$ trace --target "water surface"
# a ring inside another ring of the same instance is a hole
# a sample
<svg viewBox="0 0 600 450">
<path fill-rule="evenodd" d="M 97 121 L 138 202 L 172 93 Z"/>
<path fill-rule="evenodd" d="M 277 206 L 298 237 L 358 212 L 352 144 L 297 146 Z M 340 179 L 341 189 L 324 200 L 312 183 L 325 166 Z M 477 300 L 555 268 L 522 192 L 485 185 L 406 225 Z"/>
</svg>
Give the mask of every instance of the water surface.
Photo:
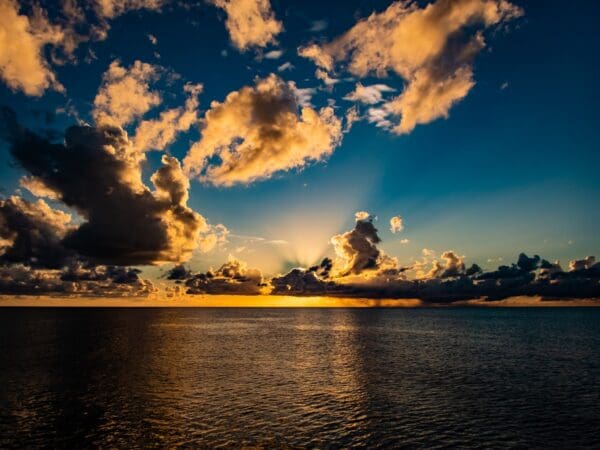
<svg viewBox="0 0 600 450">
<path fill-rule="evenodd" d="M 543 447 L 600 447 L 600 309 L 553 309 L 123 309 L 4 308 L 0 312 L 0 447 L 166 447 L 183 446 L 236 448 L 245 445 L 335 448 L 344 447 Z"/>
</svg>

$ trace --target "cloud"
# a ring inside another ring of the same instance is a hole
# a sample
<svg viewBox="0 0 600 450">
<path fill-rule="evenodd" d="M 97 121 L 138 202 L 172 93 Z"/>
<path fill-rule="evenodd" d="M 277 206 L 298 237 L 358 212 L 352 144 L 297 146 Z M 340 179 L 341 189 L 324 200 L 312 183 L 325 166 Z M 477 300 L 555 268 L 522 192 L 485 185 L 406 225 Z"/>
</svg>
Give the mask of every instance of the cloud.
<svg viewBox="0 0 600 450">
<path fill-rule="evenodd" d="M 193 274 L 186 279 L 185 284 L 188 294 L 225 294 L 248 295 L 257 295 L 262 293 L 265 289 L 262 273 L 256 269 L 248 268 L 245 263 L 231 256 L 228 261 L 225 263 L 216 271 L 210 270 L 204 273 Z"/>
<path fill-rule="evenodd" d="M 373 270 L 379 267 L 380 252 L 376 245 L 381 241 L 373 224 L 373 217 L 364 211 L 356 212 L 356 224 L 353 230 L 332 237 L 331 242 L 334 248 L 336 254 L 341 261 L 342 266 L 338 271 L 338 276 L 345 276 L 351 274 L 360 274 L 366 270 Z"/>
<path fill-rule="evenodd" d="M 193 144 L 184 160 L 185 171 L 205 182 L 221 186 L 230 186 L 236 184 L 246 184 L 269 177 L 278 172 L 304 168 L 308 163 L 325 159 L 332 153 L 341 140 L 341 122 L 331 107 L 324 107 L 318 111 L 308 106 L 300 107 L 297 97 L 297 90 L 294 84 L 285 82 L 275 74 L 262 79 L 257 79 L 254 87 L 244 87 L 229 94 L 223 103 L 214 101 L 204 117 L 201 141 Z"/>
<path fill-rule="evenodd" d="M 130 10 L 144 9 L 157 10 L 163 5 L 164 0 L 94 0 L 96 3 L 96 9 L 99 16 L 109 19 L 114 18 Z"/>
<path fill-rule="evenodd" d="M 389 119 L 389 111 L 383 108 L 369 108 L 367 111 L 367 119 L 369 123 L 374 123 L 376 127 L 380 128 L 389 129 L 393 127 L 392 123 Z"/>
<path fill-rule="evenodd" d="M 63 86 L 58 82 L 54 73 L 44 57 L 44 48 L 49 44 L 58 44 L 63 40 L 64 35 L 61 29 L 49 23 L 45 14 L 41 8 L 34 8 L 35 15 L 31 19 L 24 15 L 19 15 L 19 6 L 16 0 L 3 0 L 0 4 L 0 54 L 0 76 L 12 90 L 19 90 L 30 96 L 41 96 L 47 88 L 51 88 L 60 91 L 64 90 Z"/>
<path fill-rule="evenodd" d="M 62 241 L 68 232 L 72 229 L 71 216 L 63 211 L 52 209 L 43 199 L 33 203 L 16 196 L 12 196 L 6 199 L 0 200 L 0 264 L 14 264 L 18 263 L 34 267 L 53 268 L 60 268 L 66 264 L 71 256 L 69 251 L 63 246 Z"/>
<path fill-rule="evenodd" d="M 401 232 L 404 228 L 403 220 L 401 216 L 393 216 L 390 220 L 390 229 L 392 233 L 396 233 Z"/>
<path fill-rule="evenodd" d="M 155 189 L 151 191 L 142 181 L 141 160 L 124 130 L 116 127 L 72 126 L 66 132 L 63 143 L 56 144 L 18 125 L 13 113 L 3 110 L 4 123 L 8 123 L 10 150 L 16 162 L 40 182 L 67 206 L 76 210 L 83 220 L 78 226 L 66 233 L 62 242 L 66 248 L 96 263 L 119 265 L 154 264 L 168 261 L 178 262 L 188 259 L 198 244 L 199 233 L 207 227 L 204 218 L 187 206 L 189 182 L 176 158 L 163 155 L 162 166 L 150 177 Z"/>
<path fill-rule="evenodd" d="M 152 44 L 153 45 L 157 45 L 158 41 L 158 39 L 152 34 L 147 34 L 147 36 L 149 40 Z"/>
<path fill-rule="evenodd" d="M 101 297 L 147 296 L 157 290 L 151 281 L 141 278 L 137 269 L 107 266 L 98 266 L 90 268 L 79 265 L 69 267 L 62 270 L 47 270 L 35 269 L 19 264 L 7 266 L 0 266 L 0 295 L 47 295 Z"/>
<path fill-rule="evenodd" d="M 81 43 L 93 40 L 100 41 L 106 39 L 110 27 L 108 20 L 128 11 L 143 8 L 156 10 L 162 5 L 162 0 L 94 0 L 90 2 L 76 2 L 72 0 L 63 0 L 57 8 L 51 8 L 55 12 L 54 23 L 49 21 L 47 12 L 35 1 L 30 6 L 28 15 L 20 13 L 19 3 L 15 0 L 3 0 L 0 4 L 0 68 L 0 76 L 11 89 L 21 91 L 30 96 L 41 96 L 48 88 L 64 93 L 64 88 L 58 80 L 45 55 L 48 49 L 52 63 L 59 65 L 68 62 L 73 63 L 77 62 L 74 52 Z M 94 58 L 92 50 L 88 49 L 88 58 Z"/>
<path fill-rule="evenodd" d="M 329 286 L 335 287 L 334 283 L 323 280 L 313 271 L 300 268 L 295 268 L 283 275 L 272 278 L 270 282 L 271 288 L 271 294 L 276 295 L 323 295 L 327 293 Z"/>
<path fill-rule="evenodd" d="M 578 271 L 592 268 L 596 263 L 595 258 L 594 256 L 589 256 L 585 258 L 580 260 L 573 260 L 569 262 L 569 270 L 572 271 Z"/>
<path fill-rule="evenodd" d="M 344 133 L 345 133 L 349 132 L 355 122 L 357 122 L 361 118 L 358 110 L 355 105 L 352 107 L 347 109 L 346 111 L 345 118 L 346 122 L 344 128 Z"/>
<path fill-rule="evenodd" d="M 268 52 L 263 56 L 267 59 L 278 59 L 283 55 L 283 51 L 281 50 L 272 50 Z"/>
<path fill-rule="evenodd" d="M 176 280 L 176 281 L 189 279 L 192 275 L 192 271 L 182 264 L 176 265 L 167 272 L 166 277 L 169 280 Z"/>
<path fill-rule="evenodd" d="M 265 47 L 269 44 L 276 42 L 275 38 L 283 29 L 282 23 L 276 19 L 271 7 L 269 0 L 209 0 L 209 2 L 222 9 L 226 12 L 227 16 L 225 24 L 233 44 L 237 49 L 243 52 L 252 47 Z"/>
<path fill-rule="evenodd" d="M 410 132 L 419 124 L 425 124 L 442 117 L 447 118 L 451 107 L 466 96 L 475 83 L 472 78 L 472 71 L 470 67 L 461 67 L 454 74 L 442 79 L 436 79 L 426 70 L 417 72 L 411 82 L 401 95 L 385 104 L 386 111 L 395 116 L 401 116 L 400 123 L 391 128 L 396 134 L 406 134 Z"/>
<path fill-rule="evenodd" d="M 334 78 L 330 77 L 328 73 L 326 71 L 319 69 L 318 68 L 315 72 L 315 77 L 323 82 L 326 86 L 330 87 L 338 83 L 341 80 Z"/>
<path fill-rule="evenodd" d="M 208 225 L 206 229 L 201 232 L 198 241 L 198 250 L 203 253 L 208 253 L 217 248 L 222 248 L 229 242 L 228 239 L 230 232 L 226 226 L 222 224 L 215 225 Z"/>
<path fill-rule="evenodd" d="M 198 109 L 199 105 L 198 96 L 202 91 L 203 87 L 201 84 L 186 84 L 183 89 L 189 96 L 186 101 L 184 107 L 173 108 L 161 112 L 158 118 L 140 121 L 136 129 L 132 139 L 133 145 L 138 151 L 142 152 L 150 150 L 163 150 L 169 145 L 173 143 L 177 137 L 178 133 L 188 131 L 190 127 L 198 122 Z"/>
<path fill-rule="evenodd" d="M 361 77 L 372 75 L 384 78 L 391 70 L 405 80 L 405 91 L 378 110 L 386 116 L 399 117 L 399 122 L 393 125 L 381 119 L 372 121 L 399 134 L 405 134 L 413 130 L 416 125 L 430 122 L 441 117 L 447 117 L 452 106 L 466 96 L 474 84 L 472 68 L 473 59 L 485 45 L 482 31 L 486 29 L 523 15 L 523 10 L 505 0 L 438 0 L 422 8 L 414 2 L 401 0 L 391 4 L 385 11 L 373 14 L 361 20 L 343 35 L 324 45 L 313 44 L 299 48 L 299 55 L 313 60 L 316 65 L 328 72 L 333 71 L 336 63 L 342 63 L 351 74 Z"/>
<path fill-rule="evenodd" d="M 159 77 L 160 71 L 158 67 L 136 60 L 130 68 L 123 68 L 118 60 L 111 62 L 108 70 L 104 73 L 102 84 L 94 100 L 93 116 L 97 125 L 109 125 L 122 127 L 128 125 L 134 120 L 142 116 L 152 108 L 161 103 L 161 97 L 158 92 L 150 90 L 150 83 Z"/>
<path fill-rule="evenodd" d="M 328 21 L 326 20 L 315 20 L 311 22 L 311 25 L 308 31 L 311 32 L 319 32 L 324 30 L 328 28 Z"/>
<path fill-rule="evenodd" d="M 287 70 L 291 70 L 295 67 L 290 62 L 286 62 L 277 67 L 277 71 L 279 72 L 283 72 Z"/>
<path fill-rule="evenodd" d="M 447 251 L 442 254 L 443 264 L 434 260 L 435 275 L 428 278 L 412 280 L 405 277 L 402 270 L 382 272 L 372 277 L 349 277 L 326 279 L 310 269 L 296 268 L 286 274 L 275 277 L 271 280 L 272 294 L 293 295 L 304 295 L 384 299 L 420 299 L 426 304 L 443 304 L 478 299 L 480 304 L 489 304 L 509 298 L 523 296 L 570 300 L 577 299 L 600 298 L 600 264 L 597 263 L 587 268 L 563 272 L 558 265 L 538 260 L 534 267 L 531 266 L 532 259 L 523 254 L 518 257 L 523 265 L 502 266 L 496 271 L 483 273 L 477 264 L 465 269 L 464 259 L 453 252 Z M 545 265 L 551 265 L 554 269 L 550 272 L 539 269 Z"/>
<path fill-rule="evenodd" d="M 369 212 L 365 211 L 357 211 L 355 214 L 355 221 L 370 220 L 375 218 L 375 216 L 372 216 Z"/>
<path fill-rule="evenodd" d="M 379 103 L 383 100 L 383 93 L 392 92 L 397 90 L 385 84 L 377 84 L 365 86 L 360 83 L 357 83 L 354 90 L 343 98 L 350 101 L 355 101 L 371 105 Z"/>
</svg>

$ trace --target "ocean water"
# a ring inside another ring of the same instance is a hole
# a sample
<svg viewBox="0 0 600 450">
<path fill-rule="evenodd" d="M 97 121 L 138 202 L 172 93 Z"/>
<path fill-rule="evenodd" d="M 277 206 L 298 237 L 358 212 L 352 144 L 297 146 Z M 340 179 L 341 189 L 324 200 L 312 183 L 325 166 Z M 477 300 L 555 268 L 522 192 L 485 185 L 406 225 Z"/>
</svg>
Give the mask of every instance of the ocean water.
<svg viewBox="0 0 600 450">
<path fill-rule="evenodd" d="M 516 448 L 600 448 L 600 309 L 187 309 L 31 309 L 7 308 L 0 310 L 0 448 L 75 447 L 127 448 L 142 447 L 240 448 L 246 446 L 270 448 Z"/>
</svg>

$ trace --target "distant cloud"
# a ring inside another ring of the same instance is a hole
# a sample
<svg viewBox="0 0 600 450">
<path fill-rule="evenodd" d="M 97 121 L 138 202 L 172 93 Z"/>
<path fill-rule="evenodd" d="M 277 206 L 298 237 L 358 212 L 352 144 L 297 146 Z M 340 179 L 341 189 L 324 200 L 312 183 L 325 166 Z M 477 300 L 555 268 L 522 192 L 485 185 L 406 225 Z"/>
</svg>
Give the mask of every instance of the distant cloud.
<svg viewBox="0 0 600 450">
<path fill-rule="evenodd" d="M 315 72 L 315 77 L 320 80 L 323 81 L 324 84 L 329 87 L 339 83 L 340 80 L 335 78 L 330 77 L 328 73 L 326 71 L 319 69 L 318 68 Z"/>
<path fill-rule="evenodd" d="M 251 295 L 257 295 L 262 293 L 265 289 L 262 273 L 256 269 L 248 268 L 247 264 L 231 256 L 228 261 L 225 263 L 216 271 L 210 270 L 205 273 L 189 274 L 185 279 L 185 284 L 188 294 L 211 294 L 215 295 L 222 294 Z M 173 276 L 172 270 L 169 276 Z"/>
<path fill-rule="evenodd" d="M 345 100 L 356 101 L 366 104 L 372 105 L 381 102 L 383 99 L 383 93 L 392 92 L 397 90 L 384 84 L 377 84 L 365 86 L 360 83 L 357 83 L 354 91 L 343 97 Z"/>
<path fill-rule="evenodd" d="M 147 34 L 147 36 L 149 40 L 153 45 L 157 45 L 158 41 L 158 40 L 155 36 L 151 34 Z"/>
<path fill-rule="evenodd" d="M 110 266 L 98 266 L 90 268 L 79 265 L 74 265 L 61 270 L 33 269 L 23 265 L 18 264 L 9 266 L 0 266 L 0 295 L 47 295 L 75 297 L 91 297 L 95 296 L 110 297 L 145 297 L 157 290 L 151 281 L 143 279 L 139 276 L 140 271 L 136 269 Z"/>
<path fill-rule="evenodd" d="M 435 260 L 432 272 L 428 277 L 416 280 L 406 279 L 403 268 L 375 272 L 375 276 L 367 277 L 338 277 L 330 278 L 311 269 L 296 268 L 285 274 L 271 278 L 272 294 L 301 296 L 305 295 L 383 299 L 419 299 L 426 304 L 444 304 L 478 299 L 478 304 L 491 304 L 508 298 L 522 296 L 572 300 L 577 299 L 600 298 L 600 264 L 596 263 L 590 267 L 564 272 L 559 265 L 521 254 L 518 263 L 511 266 L 501 266 L 497 271 L 484 273 L 477 264 L 465 267 L 463 258 L 448 250 L 442 254 L 443 264 Z M 532 266 L 530 260 L 538 261 Z"/>
<path fill-rule="evenodd" d="M 324 30 L 328 28 L 328 21 L 326 20 L 315 20 L 311 22 L 311 25 L 308 31 L 311 32 L 319 32 Z"/>
<path fill-rule="evenodd" d="M 283 29 L 282 23 L 276 19 L 271 7 L 269 0 L 209 0 L 209 2 L 222 9 L 226 12 L 227 18 L 225 24 L 233 44 L 239 51 L 245 51 L 252 47 L 266 47 L 267 45 L 275 42 L 275 36 L 279 34 Z"/>
<path fill-rule="evenodd" d="M 406 245 L 410 243 L 410 240 L 406 238 L 404 238 L 400 240 L 400 243 L 404 245 Z"/>
<path fill-rule="evenodd" d="M 291 70 L 294 68 L 293 64 L 289 62 L 286 62 L 277 67 L 277 71 L 279 72 L 283 72 L 287 70 Z"/>
<path fill-rule="evenodd" d="M 398 216 L 393 216 L 390 220 L 390 229 L 392 233 L 396 233 L 400 232 L 404 229 L 404 225 L 402 217 Z"/>
<path fill-rule="evenodd" d="M 231 234 L 229 230 L 224 224 L 218 224 L 216 225 L 208 225 L 206 229 L 201 232 L 198 241 L 198 250 L 203 253 L 208 253 L 218 248 L 223 248 L 229 242 L 227 237 Z"/>
<path fill-rule="evenodd" d="M 309 106 L 300 107 L 296 85 L 287 83 L 272 73 L 267 78 L 257 79 L 255 87 L 246 86 L 229 94 L 223 103 L 214 101 L 205 116 L 201 139 L 192 146 L 184 160 L 186 172 L 214 185 L 229 186 L 236 184 L 245 184 L 270 177 L 277 172 L 304 168 L 309 162 L 323 160 L 332 153 L 341 140 L 341 122 L 330 106 L 317 111 Z"/>
<path fill-rule="evenodd" d="M 268 52 L 263 56 L 267 59 L 278 59 L 283 55 L 283 51 L 281 50 L 272 50 Z"/>
<path fill-rule="evenodd" d="M 522 15 L 523 10 L 504 0 L 438 0 L 422 8 L 410 1 L 397 1 L 380 13 L 374 13 L 359 22 L 343 35 L 326 44 L 312 44 L 299 48 L 299 55 L 313 60 L 317 66 L 327 72 L 333 71 L 336 63 L 345 63 L 348 71 L 354 75 L 361 77 L 372 75 L 384 78 L 391 70 L 405 79 L 405 89 L 400 95 L 386 103 L 378 110 L 379 120 L 373 120 L 378 126 L 391 129 L 396 134 L 410 133 L 418 124 L 427 123 L 442 117 L 447 117 L 452 106 L 466 96 L 474 84 L 472 66 L 473 59 L 485 45 L 482 31 Z M 399 122 L 394 124 L 388 116 L 392 118 L 399 117 Z"/>
</svg>

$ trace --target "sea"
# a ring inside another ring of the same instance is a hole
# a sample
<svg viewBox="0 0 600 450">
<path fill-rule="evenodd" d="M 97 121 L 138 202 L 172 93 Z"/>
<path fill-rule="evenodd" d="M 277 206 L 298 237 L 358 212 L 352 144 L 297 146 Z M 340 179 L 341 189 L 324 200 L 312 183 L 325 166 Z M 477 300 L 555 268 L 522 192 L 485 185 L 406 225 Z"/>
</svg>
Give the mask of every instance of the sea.
<svg viewBox="0 0 600 450">
<path fill-rule="evenodd" d="M 1 308 L 0 313 L 0 448 L 471 448 L 600 448 L 600 308 L 498 308 L 338 309 L 133 308 Z"/>
</svg>

